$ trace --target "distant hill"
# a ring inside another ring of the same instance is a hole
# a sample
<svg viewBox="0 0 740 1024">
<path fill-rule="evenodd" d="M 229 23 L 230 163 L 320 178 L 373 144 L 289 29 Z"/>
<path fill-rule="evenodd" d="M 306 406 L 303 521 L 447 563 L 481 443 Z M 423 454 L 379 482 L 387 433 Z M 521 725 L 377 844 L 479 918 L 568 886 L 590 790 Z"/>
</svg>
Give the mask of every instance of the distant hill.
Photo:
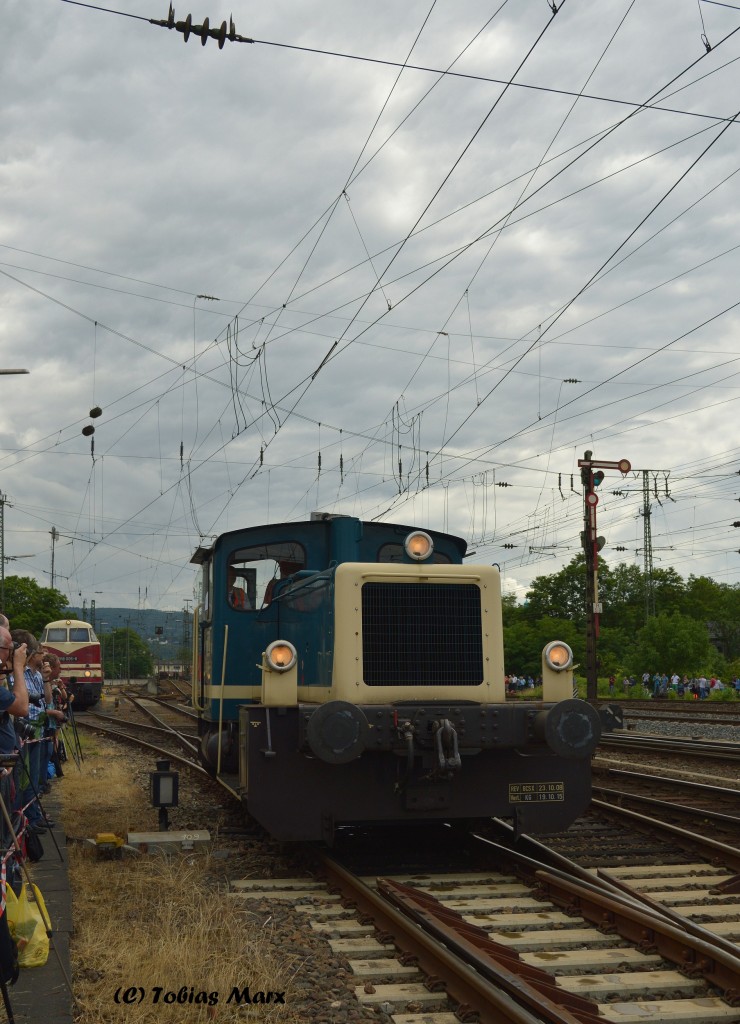
<svg viewBox="0 0 740 1024">
<path fill-rule="evenodd" d="M 181 610 L 171 610 L 163 611 L 152 609 L 114 608 L 97 606 L 93 609 L 70 606 L 63 614 L 92 623 L 98 636 L 112 632 L 117 629 L 131 628 L 148 644 L 154 657 L 158 660 L 171 660 L 184 645 L 189 646 L 192 635 L 192 614 Z"/>
</svg>

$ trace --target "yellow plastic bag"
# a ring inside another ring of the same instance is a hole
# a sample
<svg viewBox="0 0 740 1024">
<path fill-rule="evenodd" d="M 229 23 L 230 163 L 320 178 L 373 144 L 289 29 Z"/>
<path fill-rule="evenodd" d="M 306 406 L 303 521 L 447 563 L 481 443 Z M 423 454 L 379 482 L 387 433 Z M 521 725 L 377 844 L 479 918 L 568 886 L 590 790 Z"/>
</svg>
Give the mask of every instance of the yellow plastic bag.
<svg viewBox="0 0 740 1024">
<path fill-rule="evenodd" d="M 32 892 L 28 892 L 29 886 L 24 883 L 19 897 L 16 897 L 10 885 L 7 886 L 6 901 L 6 911 L 11 934 L 17 945 L 19 967 L 42 967 L 48 959 L 49 947 L 49 938 L 47 932 L 47 923 L 50 931 L 50 921 L 41 892 L 35 884 L 30 887 Z"/>
</svg>

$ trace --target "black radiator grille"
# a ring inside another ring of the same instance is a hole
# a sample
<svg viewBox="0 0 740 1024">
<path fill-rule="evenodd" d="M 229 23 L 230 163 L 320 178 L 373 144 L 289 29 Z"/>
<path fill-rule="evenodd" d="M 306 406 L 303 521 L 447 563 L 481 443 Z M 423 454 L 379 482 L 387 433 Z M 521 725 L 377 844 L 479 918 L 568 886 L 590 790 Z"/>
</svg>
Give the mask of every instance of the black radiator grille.
<svg viewBox="0 0 740 1024">
<path fill-rule="evenodd" d="M 456 686 L 479 685 L 483 680 L 483 664 L 480 591 L 475 584 L 419 583 L 365 583 L 362 589 L 363 666 L 365 684 L 371 686 Z"/>
</svg>

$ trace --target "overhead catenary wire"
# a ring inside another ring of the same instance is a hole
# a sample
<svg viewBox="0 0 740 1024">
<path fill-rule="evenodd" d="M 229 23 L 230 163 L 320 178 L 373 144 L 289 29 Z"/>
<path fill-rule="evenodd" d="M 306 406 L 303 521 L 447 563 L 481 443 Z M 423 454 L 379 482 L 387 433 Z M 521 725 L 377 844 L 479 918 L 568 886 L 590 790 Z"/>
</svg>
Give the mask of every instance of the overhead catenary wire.
<svg viewBox="0 0 740 1024">
<path fill-rule="evenodd" d="M 319 421 L 319 419 L 323 422 L 325 418 L 323 414 L 320 417 L 315 414 L 315 409 L 308 404 L 295 409 L 294 413 L 295 417 L 302 413 L 306 418 L 303 422 Z M 346 433 L 342 435 L 345 438 L 352 438 L 352 427 L 356 428 L 360 424 L 356 421 L 353 423 L 348 421 L 344 422 L 342 416 L 338 417 L 336 426 L 337 430 L 342 430 L 346 427 L 347 428 Z M 282 452 L 278 449 L 274 449 L 275 453 L 270 456 L 271 467 L 279 466 L 285 462 L 284 458 L 282 456 Z M 330 471 L 327 467 L 331 462 L 331 460 L 326 458 L 327 444 L 322 431 L 322 443 L 321 448 L 324 455 L 324 467 L 326 472 Z M 476 365 L 471 368 L 475 387 L 479 387 L 480 375 L 480 367 Z M 348 465 L 351 464 L 352 460 L 357 460 L 360 456 L 358 451 L 354 450 L 350 450 L 350 452 L 345 452 L 342 454 L 347 456 Z M 452 365 L 452 357 L 456 357 L 459 353 L 454 350 L 455 346 L 451 340 L 449 343 L 451 347 L 450 357 L 446 359 L 447 365 Z M 218 445 L 209 443 L 200 450 L 204 458 L 207 457 L 206 453 L 212 448 L 216 448 Z M 409 409 L 411 409 L 416 403 L 419 398 L 425 397 L 418 392 L 412 396 L 412 400 L 409 404 Z M 549 432 L 551 428 L 554 430 L 554 425 L 552 416 L 547 426 Z M 217 438 L 220 430 L 220 426 L 216 428 L 216 434 L 211 436 L 214 443 Z M 241 446 L 238 446 L 237 464 L 241 457 Z M 196 501 L 200 504 L 204 496 L 202 495 L 196 495 Z M 235 480 L 230 480 L 228 489 L 232 491 Z M 469 324 L 468 327 L 468 331 L 463 332 L 469 336 L 472 336 L 472 331 Z M 232 454 L 234 454 L 234 449 L 230 448 L 228 457 L 230 462 Z M 477 340 L 476 343 L 476 351 L 473 352 L 474 362 L 476 364 L 477 348 Z M 273 472 L 273 479 L 278 479 L 273 468 L 268 471 Z M 184 397 L 185 393 L 184 387 L 178 394 Z M 272 394 L 277 404 L 279 397 L 277 394 Z M 198 363 L 197 369 L 199 370 L 203 367 L 203 363 Z M 252 440 L 253 451 L 257 451 L 257 447 Z M 306 444 L 305 447 L 307 451 L 312 447 L 310 444 Z M 456 410 L 456 415 L 462 411 L 462 406 Z M 330 435 L 328 438 L 328 443 L 332 443 L 333 439 Z M 240 396 L 236 399 L 240 403 L 244 401 Z M 600 375 L 600 379 L 605 380 L 607 375 Z M 473 313 L 477 315 L 477 310 L 474 306 Z M 360 221 L 364 231 L 364 221 Z M 214 415 L 213 420 L 214 423 L 218 422 Z M 457 453 L 453 451 L 452 453 L 453 459 Z M 598 383 L 598 380 L 592 380 L 591 383 Z M 469 393 L 466 397 L 466 402 L 470 397 Z M 351 446 L 356 449 L 356 447 L 351 441 Z M 485 355 L 488 356 L 491 352 L 486 352 Z M 254 430 L 251 431 L 253 438 L 254 436 Z M 473 348 L 472 344 L 470 344 L 471 352 Z M 241 379 L 241 369 L 239 372 L 239 376 Z M 473 397 L 473 401 L 477 401 L 477 398 Z M 452 444 L 450 448 L 457 447 Z M 322 488 L 324 490 L 328 493 L 328 489 Z M 118 450 L 122 447 L 119 443 Z M 312 280 L 316 280 L 316 274 Z M 451 383 L 456 384 L 455 379 Z M 517 422 L 514 426 L 520 426 Z M 713 348 L 719 346 L 715 345 L 712 345 Z M 478 326 L 477 321 L 474 326 Z M 439 326 L 437 324 L 429 326 Z M 199 377 L 199 381 L 204 379 Z M 328 434 L 332 433 L 329 429 Z M 578 376 L 583 376 L 582 374 L 578 374 Z M 455 425 L 457 424 L 457 420 L 455 420 Z M 622 290 L 622 294 L 624 294 L 624 290 Z M 568 340 L 564 339 L 564 343 Z M 310 414 L 314 412 L 314 416 Z M 211 421 L 209 419 L 209 427 Z M 361 433 L 361 430 L 356 433 Z M 451 331 L 449 335 L 451 338 Z M 553 336 L 555 333 L 553 330 Z M 330 419 L 332 417 L 326 417 Z M 509 460 L 507 457 L 507 463 Z M 325 498 L 327 495 L 325 492 Z M 226 453 L 224 453 L 225 458 Z"/>
</svg>

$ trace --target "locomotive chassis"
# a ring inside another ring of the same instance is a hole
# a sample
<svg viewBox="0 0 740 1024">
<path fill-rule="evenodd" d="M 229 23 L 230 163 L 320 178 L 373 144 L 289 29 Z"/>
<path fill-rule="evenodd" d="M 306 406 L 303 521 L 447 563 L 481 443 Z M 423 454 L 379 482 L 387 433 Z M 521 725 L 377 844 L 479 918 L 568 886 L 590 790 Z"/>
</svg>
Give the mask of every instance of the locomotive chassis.
<svg viewBox="0 0 740 1024">
<path fill-rule="evenodd" d="M 573 713 L 599 732 L 598 715 L 583 701 L 567 701 L 555 706 L 484 707 L 479 705 L 375 705 L 358 708 L 374 726 L 368 750 L 344 764 L 331 763 L 312 753 L 307 734 L 308 723 L 318 708 L 312 705 L 274 708 L 246 704 L 239 709 L 240 790 L 248 796 L 248 812 L 279 840 L 331 840 L 336 826 L 362 822 L 409 824 L 417 821 L 514 817 L 515 831 L 544 833 L 564 830 L 591 802 L 591 779 L 589 759 L 560 756 L 536 738 L 558 706 L 570 705 Z M 418 746 L 411 767 L 395 722 L 418 720 L 419 712 L 453 722 L 468 744 L 460 746 L 460 768 L 455 771 L 440 768 L 434 745 Z"/>
</svg>

